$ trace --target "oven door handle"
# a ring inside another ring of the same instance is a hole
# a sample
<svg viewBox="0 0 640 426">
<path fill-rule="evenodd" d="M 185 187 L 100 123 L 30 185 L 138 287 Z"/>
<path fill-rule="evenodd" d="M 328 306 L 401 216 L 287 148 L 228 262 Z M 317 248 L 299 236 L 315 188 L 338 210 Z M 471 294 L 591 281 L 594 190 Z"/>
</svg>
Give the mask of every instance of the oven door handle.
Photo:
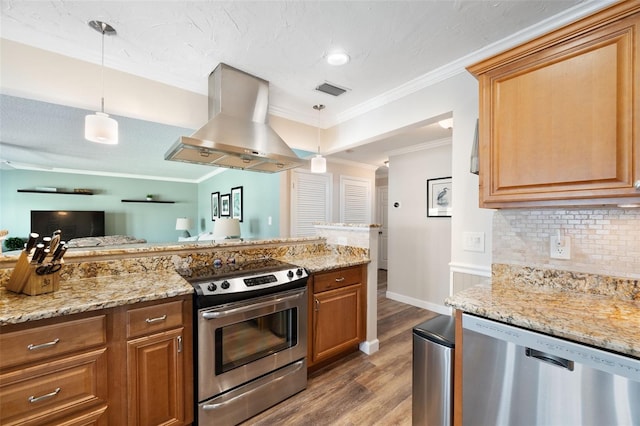
<svg viewBox="0 0 640 426">
<path fill-rule="evenodd" d="M 215 319 L 230 315 L 241 313 L 280 303 L 292 300 L 297 299 L 305 292 L 303 291 L 293 295 L 285 296 L 270 300 L 236 308 L 221 311 L 211 312 L 205 312 L 201 314 L 204 319 Z"/>
</svg>

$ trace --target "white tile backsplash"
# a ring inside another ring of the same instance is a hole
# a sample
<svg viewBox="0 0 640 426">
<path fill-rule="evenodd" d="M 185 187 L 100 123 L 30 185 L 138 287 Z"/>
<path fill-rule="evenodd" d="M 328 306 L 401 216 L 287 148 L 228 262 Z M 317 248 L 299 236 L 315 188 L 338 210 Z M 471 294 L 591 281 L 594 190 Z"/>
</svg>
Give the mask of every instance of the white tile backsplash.
<svg viewBox="0 0 640 426">
<path fill-rule="evenodd" d="M 513 264 L 623 277 L 640 278 L 640 210 L 615 208 L 607 209 L 581 209 L 519 210 L 499 210 L 494 214 L 493 225 L 493 263 Z M 571 237 L 571 260 L 550 259 L 549 254 L 550 236 L 555 234 L 559 230 Z"/>
</svg>

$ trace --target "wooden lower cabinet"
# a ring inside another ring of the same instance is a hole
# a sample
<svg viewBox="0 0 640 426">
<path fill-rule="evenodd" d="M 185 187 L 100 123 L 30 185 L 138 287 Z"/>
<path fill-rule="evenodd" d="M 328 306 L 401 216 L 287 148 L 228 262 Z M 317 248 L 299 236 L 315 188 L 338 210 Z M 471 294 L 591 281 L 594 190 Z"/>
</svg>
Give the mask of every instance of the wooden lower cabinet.
<svg viewBox="0 0 640 426">
<path fill-rule="evenodd" d="M 308 366 L 322 365 L 324 361 L 330 361 L 356 349 L 366 336 L 366 300 L 365 296 L 366 282 L 366 265 L 361 265 L 316 274 L 312 275 L 309 281 L 309 313 Z"/>
<path fill-rule="evenodd" d="M 192 302 L 190 294 L 161 301 L 147 302 L 92 312 L 0 327 L 0 425 L 62 425 L 69 426 L 92 425 L 183 425 L 193 423 Z"/>
<path fill-rule="evenodd" d="M 319 360 L 328 358 L 354 346 L 360 343 L 363 337 L 361 333 L 362 326 L 361 315 L 361 284 L 350 286 L 317 294 L 314 297 L 314 333 L 313 360 Z"/>
<path fill-rule="evenodd" d="M 183 337 L 183 327 L 166 332 L 153 334 L 127 342 L 127 359 L 129 408 L 128 412 L 129 424 L 142 425 L 182 425 L 185 421 L 184 398 L 184 388 L 185 384 L 183 366 L 184 362 Z"/>
</svg>

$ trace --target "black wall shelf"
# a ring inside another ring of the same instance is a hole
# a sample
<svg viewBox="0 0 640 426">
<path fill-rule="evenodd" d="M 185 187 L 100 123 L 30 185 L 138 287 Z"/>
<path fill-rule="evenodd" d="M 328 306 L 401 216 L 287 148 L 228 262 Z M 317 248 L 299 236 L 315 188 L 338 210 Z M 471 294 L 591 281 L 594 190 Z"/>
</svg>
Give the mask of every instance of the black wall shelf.
<svg viewBox="0 0 640 426">
<path fill-rule="evenodd" d="M 175 203 L 175 201 L 170 201 L 150 200 L 136 200 L 124 199 L 120 201 L 122 202 L 125 203 Z"/>
<path fill-rule="evenodd" d="M 57 194 L 78 195 L 94 195 L 93 192 L 86 192 L 64 191 L 46 191 L 42 190 L 22 189 L 18 189 L 17 192 L 26 193 L 32 193 L 53 194 Z"/>
</svg>

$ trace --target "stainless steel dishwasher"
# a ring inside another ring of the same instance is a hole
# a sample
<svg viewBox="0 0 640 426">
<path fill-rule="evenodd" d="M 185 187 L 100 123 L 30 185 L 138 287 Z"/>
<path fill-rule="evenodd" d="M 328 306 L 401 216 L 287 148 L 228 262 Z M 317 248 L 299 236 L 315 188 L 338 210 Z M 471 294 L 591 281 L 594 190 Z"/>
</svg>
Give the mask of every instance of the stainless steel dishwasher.
<svg viewBox="0 0 640 426">
<path fill-rule="evenodd" d="M 640 360 L 479 317 L 463 313 L 463 424 L 476 426 L 485 425 L 533 426 L 574 425 L 588 426 L 617 425 L 640 425 Z"/>
</svg>

